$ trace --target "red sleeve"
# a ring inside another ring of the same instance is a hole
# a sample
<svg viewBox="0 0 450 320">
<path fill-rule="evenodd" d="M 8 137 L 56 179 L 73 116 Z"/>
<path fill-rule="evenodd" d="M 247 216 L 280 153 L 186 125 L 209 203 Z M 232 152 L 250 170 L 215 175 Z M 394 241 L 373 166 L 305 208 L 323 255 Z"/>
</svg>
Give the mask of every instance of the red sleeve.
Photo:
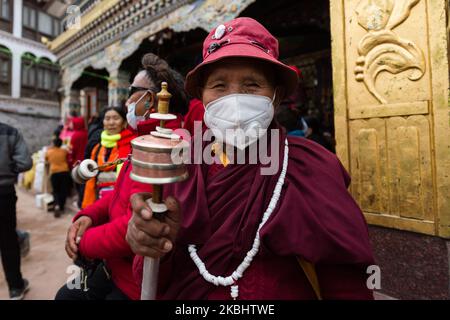
<svg viewBox="0 0 450 320">
<path fill-rule="evenodd" d="M 366 267 L 355 265 L 316 265 L 316 270 L 320 286 L 321 293 L 324 300 L 373 300 L 373 292 L 367 286 L 367 280 L 369 276 L 366 272 Z"/>
<path fill-rule="evenodd" d="M 67 158 L 68 164 L 70 169 L 72 169 L 74 167 L 75 161 L 73 157 L 72 151 L 70 151 L 69 153 L 68 151 Z"/>
<path fill-rule="evenodd" d="M 82 237 L 79 247 L 83 256 L 92 259 L 105 259 L 123 257 L 133 256 L 134 254 L 126 240 L 126 236 L 129 220 L 132 215 L 131 203 L 128 201 L 125 214 L 111 221 L 107 221 L 103 224 L 87 230 Z M 117 181 L 124 179 L 121 183 L 119 188 L 117 183 L 116 188 L 114 192 L 126 192 L 128 198 L 133 194 L 137 192 L 151 192 L 151 185 L 140 183 L 132 180 L 129 176 L 131 169 L 131 165 L 129 162 L 121 171 Z"/>
<path fill-rule="evenodd" d="M 109 219 L 109 206 L 112 196 L 115 192 L 111 192 L 106 195 L 93 203 L 82 210 L 73 218 L 73 223 L 82 216 L 87 216 L 91 218 L 93 222 L 93 226 L 97 226 L 106 223 Z"/>
<path fill-rule="evenodd" d="M 72 148 L 70 156 L 71 164 L 72 165 L 78 160 L 83 160 L 84 156 L 84 152 L 87 142 L 87 134 L 84 132 L 75 132 L 72 137 L 71 140 L 70 145 L 71 143 Z"/>
<path fill-rule="evenodd" d="M 70 151 L 68 152 L 68 156 L 69 166 L 72 168 L 77 160 L 76 157 L 78 150 L 78 148 L 77 135 L 75 134 L 71 137 L 70 142 Z"/>
<path fill-rule="evenodd" d="M 119 158 L 126 158 L 131 152 L 131 141 L 137 137 L 135 133 L 128 129 L 124 129 L 121 133 L 121 138 L 118 142 L 117 144 L 119 153 Z"/>
<path fill-rule="evenodd" d="M 126 241 L 126 237 L 128 222 L 131 216 L 131 209 L 128 207 L 127 214 L 102 225 L 88 229 L 84 234 L 80 242 L 79 247 L 81 254 L 88 259 L 106 259 L 122 257 L 133 256 L 134 254 Z"/>
<path fill-rule="evenodd" d="M 118 157 L 121 158 L 126 158 L 131 152 L 131 143 L 122 145 L 119 145 L 118 152 Z"/>
</svg>

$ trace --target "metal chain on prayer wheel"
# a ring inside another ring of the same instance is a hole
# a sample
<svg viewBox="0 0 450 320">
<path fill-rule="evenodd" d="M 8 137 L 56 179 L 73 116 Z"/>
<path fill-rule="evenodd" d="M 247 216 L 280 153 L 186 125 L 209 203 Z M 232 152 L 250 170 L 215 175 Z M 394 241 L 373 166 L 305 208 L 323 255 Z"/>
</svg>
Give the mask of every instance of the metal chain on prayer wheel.
<svg viewBox="0 0 450 320">
<path fill-rule="evenodd" d="M 173 130 L 165 127 L 165 121 L 177 119 L 175 115 L 169 113 L 169 102 L 172 95 L 167 90 L 168 84 L 164 81 L 161 85 L 161 91 L 157 94 L 158 100 L 158 112 L 150 114 L 150 118 L 160 120 L 160 126 L 156 126 L 156 131 L 152 131 L 149 135 L 145 135 L 134 139 L 131 143 L 133 149 L 131 158 L 132 166 L 131 179 L 143 183 L 151 184 L 153 189 L 152 194 L 152 198 L 147 201 L 155 217 L 163 215 L 167 210 L 162 198 L 163 185 L 184 180 L 188 178 L 188 173 L 184 163 L 174 163 L 172 156 L 174 149 L 177 150 L 174 154 L 185 151 L 188 146 L 187 142 L 182 140 L 180 136 L 174 134 Z M 159 259 L 155 259 L 146 257 L 144 260 L 143 279 L 142 283 L 141 300 L 154 300 L 156 295 L 159 264 Z"/>
</svg>

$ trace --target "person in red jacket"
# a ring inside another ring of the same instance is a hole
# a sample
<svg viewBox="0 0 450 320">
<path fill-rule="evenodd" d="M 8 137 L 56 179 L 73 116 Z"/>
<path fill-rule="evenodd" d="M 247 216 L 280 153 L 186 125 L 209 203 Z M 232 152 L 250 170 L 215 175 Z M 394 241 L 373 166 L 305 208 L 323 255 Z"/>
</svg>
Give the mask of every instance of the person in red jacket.
<svg viewBox="0 0 450 320">
<path fill-rule="evenodd" d="M 133 181 L 130 177 L 132 167 L 131 162 L 127 161 L 123 165 L 112 192 L 79 212 L 73 219 L 73 223 L 68 230 L 66 242 L 66 251 L 70 258 L 74 260 L 88 262 L 99 260 L 103 261 L 94 267 L 82 288 L 70 283 L 63 286 L 57 293 L 55 299 L 60 300 L 116 300 L 129 299 L 136 300 L 140 298 L 140 289 L 133 276 L 132 269 L 134 255 L 125 239 L 128 222 L 131 216 L 130 195 L 136 192 L 151 191 L 151 186 Z M 159 122 L 153 119 L 149 119 L 149 113 L 155 110 L 157 103 L 156 95 L 160 90 L 162 81 L 169 83 L 169 89 L 172 95 L 169 112 L 176 114 L 184 114 L 187 110 L 188 100 L 183 88 L 184 84 L 166 62 L 153 54 L 145 54 L 142 60 L 143 70 L 136 75 L 130 88 L 129 97 L 126 104 L 128 110 L 127 117 L 128 124 L 141 135 L 154 131 Z M 175 129 L 181 127 L 181 116 L 175 120 L 169 121 L 165 126 Z"/>
<path fill-rule="evenodd" d="M 68 160 L 70 168 L 72 168 L 76 162 L 84 160 L 84 154 L 85 148 L 87 144 L 87 131 L 85 127 L 84 117 L 73 117 L 71 121 L 71 129 L 74 131 L 70 139 L 70 144 L 69 149 Z M 81 203 L 83 195 L 83 185 L 75 184 L 78 195 L 78 207 L 82 208 L 81 207 Z"/>
<path fill-rule="evenodd" d="M 72 117 L 72 125 L 73 133 L 70 140 L 70 148 L 69 159 L 71 167 L 76 161 L 80 161 L 84 160 L 84 152 L 87 142 L 87 131 L 85 127 L 84 117 Z"/>
</svg>

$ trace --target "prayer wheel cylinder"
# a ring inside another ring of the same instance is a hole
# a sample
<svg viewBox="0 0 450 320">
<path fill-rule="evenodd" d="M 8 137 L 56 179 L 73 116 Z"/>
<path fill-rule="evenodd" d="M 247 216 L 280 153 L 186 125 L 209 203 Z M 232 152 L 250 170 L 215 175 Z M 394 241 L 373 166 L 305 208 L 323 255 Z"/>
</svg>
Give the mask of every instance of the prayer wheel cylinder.
<svg viewBox="0 0 450 320">
<path fill-rule="evenodd" d="M 183 152 L 186 152 L 188 145 L 187 141 L 157 137 L 150 134 L 136 138 L 131 142 L 133 151 L 131 160 L 133 168 L 130 177 L 136 181 L 149 184 L 163 184 L 172 183 L 185 180 L 188 176 L 186 167 L 183 163 L 177 164 L 172 161 L 172 152 L 177 154 L 181 159 Z"/>
</svg>

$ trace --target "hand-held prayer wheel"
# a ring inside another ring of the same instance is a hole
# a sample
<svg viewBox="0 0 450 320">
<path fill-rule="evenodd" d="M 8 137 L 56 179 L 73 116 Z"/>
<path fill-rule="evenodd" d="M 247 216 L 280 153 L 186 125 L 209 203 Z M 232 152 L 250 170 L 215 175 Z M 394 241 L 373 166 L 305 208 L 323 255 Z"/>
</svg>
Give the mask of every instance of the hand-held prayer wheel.
<svg viewBox="0 0 450 320">
<path fill-rule="evenodd" d="M 163 82 L 161 92 L 157 93 L 158 101 L 158 113 L 149 114 L 151 118 L 160 120 L 160 126 L 156 126 L 156 131 L 153 131 L 148 135 L 141 136 L 134 139 L 131 143 L 133 151 L 131 160 L 133 167 L 130 177 L 134 180 L 140 182 L 155 185 L 159 185 L 181 181 L 185 180 L 188 176 L 185 165 L 180 161 L 174 162 L 173 155 L 180 155 L 180 151 L 183 152 L 188 148 L 188 143 L 182 140 L 180 136 L 174 134 L 172 129 L 165 128 L 165 121 L 177 119 L 175 115 L 168 113 L 171 94 L 167 90 L 167 83 Z M 152 200 L 156 203 L 156 198 Z"/>
<path fill-rule="evenodd" d="M 71 176 L 74 182 L 78 184 L 84 184 L 89 180 L 97 176 L 101 172 L 112 166 L 116 166 L 126 161 L 126 158 L 119 158 L 111 162 L 107 162 L 99 166 L 94 160 L 90 159 L 86 159 L 76 164 L 73 168 L 71 172 Z"/>
<path fill-rule="evenodd" d="M 71 176 L 74 182 L 78 184 L 83 184 L 90 179 L 96 176 L 99 172 L 98 166 L 96 162 L 95 161 L 90 159 L 87 159 L 82 161 L 78 164 L 74 166 L 71 172 Z"/>
<path fill-rule="evenodd" d="M 158 185 L 177 182 L 185 180 L 187 177 L 186 167 L 182 164 L 173 164 L 172 157 L 173 152 L 179 150 L 180 146 L 184 148 L 187 143 L 179 138 L 180 137 L 172 133 L 167 134 L 168 137 L 164 137 L 153 135 L 153 133 L 161 134 L 162 128 L 158 127 L 156 132 L 152 132 L 152 134 L 138 137 L 131 142 L 133 148 L 131 161 L 133 168 L 130 176 L 134 180 L 139 182 Z M 163 129 L 167 131 L 172 129 Z M 168 138 L 170 136 L 174 138 Z"/>
<path fill-rule="evenodd" d="M 177 119 L 175 115 L 169 113 L 169 103 L 171 96 L 167 89 L 168 84 L 164 81 L 161 85 L 161 91 L 157 94 L 158 100 L 158 112 L 150 114 L 150 118 L 160 120 L 160 126 L 156 126 L 156 131 L 152 131 L 149 135 L 145 135 L 134 139 L 131 143 L 132 147 L 132 155 L 131 159 L 132 165 L 131 179 L 140 182 L 152 185 L 152 198 L 146 201 L 154 213 L 161 214 L 168 210 L 162 200 L 162 185 L 182 181 L 188 178 L 188 173 L 185 165 L 180 160 L 180 153 L 185 152 L 188 147 L 188 143 L 182 140 L 180 136 L 174 134 L 172 129 L 165 128 L 165 121 Z M 141 300 L 151 300 L 155 299 L 156 294 L 159 263 L 159 259 L 154 259 L 146 257 L 144 261 L 143 280 L 142 285 Z M 179 156 L 175 162 L 174 155 Z"/>
</svg>

